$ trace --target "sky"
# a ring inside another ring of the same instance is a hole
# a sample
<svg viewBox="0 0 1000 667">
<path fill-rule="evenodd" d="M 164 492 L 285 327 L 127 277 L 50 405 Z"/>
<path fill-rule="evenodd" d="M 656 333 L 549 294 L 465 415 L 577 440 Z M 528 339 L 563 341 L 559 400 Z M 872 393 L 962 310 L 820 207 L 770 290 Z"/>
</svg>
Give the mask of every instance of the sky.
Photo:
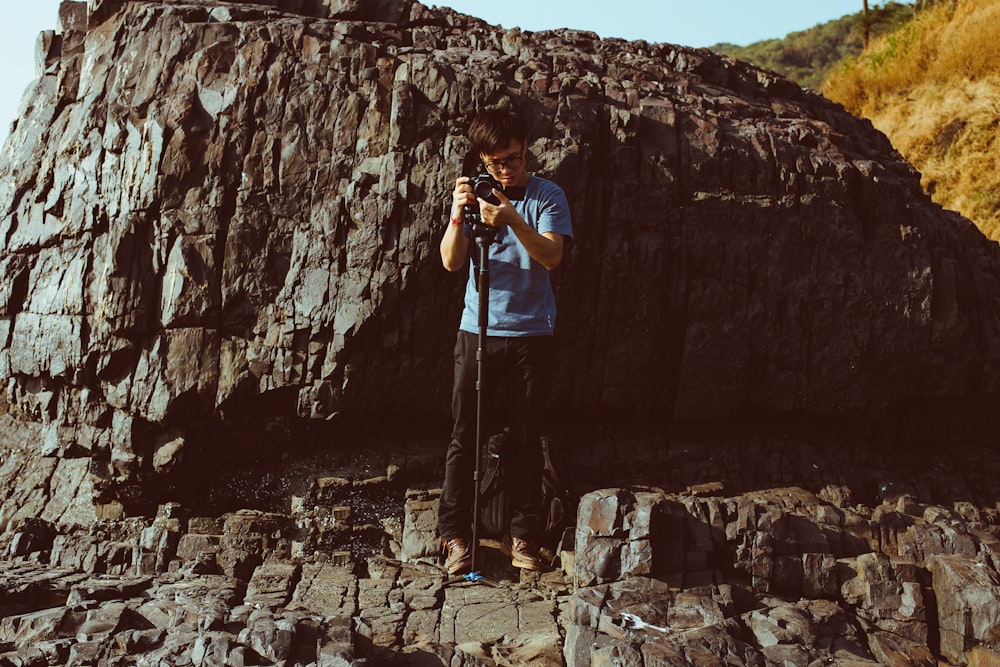
<svg viewBox="0 0 1000 667">
<path fill-rule="evenodd" d="M 863 0 L 768 0 L 761 2 L 746 0 L 547 0 L 424 0 L 425 5 L 447 6 L 504 27 L 535 31 L 560 28 L 574 28 L 593 31 L 601 36 L 674 43 L 697 47 L 709 46 L 722 42 L 745 45 L 761 40 L 780 37 L 862 10 Z M 34 77 L 35 44 L 39 32 L 57 27 L 59 0 L 16 0 L 5 4 L 0 30 L 0 127 L 0 142 L 5 141 L 12 121 L 16 115 L 24 90 Z"/>
</svg>

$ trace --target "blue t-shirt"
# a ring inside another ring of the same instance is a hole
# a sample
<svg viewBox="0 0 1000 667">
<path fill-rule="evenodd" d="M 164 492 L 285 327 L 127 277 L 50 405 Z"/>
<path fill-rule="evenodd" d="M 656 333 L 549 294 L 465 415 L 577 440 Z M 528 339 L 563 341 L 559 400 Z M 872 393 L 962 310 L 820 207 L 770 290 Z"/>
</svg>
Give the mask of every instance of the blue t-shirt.
<svg viewBox="0 0 1000 667">
<path fill-rule="evenodd" d="M 487 335 L 515 337 L 553 335 L 556 316 L 556 306 L 548 269 L 532 259 L 513 231 L 506 227 L 500 227 L 496 236 L 496 242 L 489 245 L 489 271 L 490 285 Z M 528 181 L 524 199 L 511 201 L 518 212 L 530 226 L 540 233 L 554 232 L 568 238 L 573 238 L 568 202 L 562 189 L 551 181 L 532 175 Z M 479 297 L 475 282 L 475 275 L 478 262 L 478 248 L 473 248 L 469 281 L 466 290 L 460 330 L 479 333 Z"/>
</svg>

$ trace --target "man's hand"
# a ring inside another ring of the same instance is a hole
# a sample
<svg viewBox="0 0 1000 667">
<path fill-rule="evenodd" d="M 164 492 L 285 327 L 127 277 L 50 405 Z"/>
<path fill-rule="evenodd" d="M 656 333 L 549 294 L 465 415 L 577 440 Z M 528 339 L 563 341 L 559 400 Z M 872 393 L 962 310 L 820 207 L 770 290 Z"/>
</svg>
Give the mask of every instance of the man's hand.
<svg viewBox="0 0 1000 667">
<path fill-rule="evenodd" d="M 482 222 L 488 226 L 497 227 L 511 225 L 515 225 L 519 222 L 525 222 L 508 198 L 499 190 L 493 188 L 492 193 L 501 203 L 497 205 L 493 205 L 482 199 L 478 200 Z"/>
<path fill-rule="evenodd" d="M 470 205 L 476 204 L 476 197 L 470 184 L 470 178 L 466 176 L 462 176 L 457 179 L 453 194 L 453 203 L 451 215 L 452 218 L 459 218 L 463 215 L 464 207 Z"/>
<path fill-rule="evenodd" d="M 465 265 L 469 252 L 469 238 L 464 234 L 463 215 L 465 206 L 476 204 L 476 199 L 468 178 L 464 176 L 457 179 L 453 192 L 453 203 L 449 223 L 442 238 L 440 245 L 440 252 L 443 265 L 448 271 L 458 271 Z"/>
<path fill-rule="evenodd" d="M 484 224 L 494 227 L 506 226 L 510 228 L 532 258 L 549 270 L 558 267 L 562 260 L 564 238 L 559 234 L 548 232 L 541 234 L 531 227 L 518 212 L 509 199 L 500 191 L 494 189 L 493 193 L 501 203 L 497 205 L 492 205 L 479 198 L 480 216 Z"/>
</svg>

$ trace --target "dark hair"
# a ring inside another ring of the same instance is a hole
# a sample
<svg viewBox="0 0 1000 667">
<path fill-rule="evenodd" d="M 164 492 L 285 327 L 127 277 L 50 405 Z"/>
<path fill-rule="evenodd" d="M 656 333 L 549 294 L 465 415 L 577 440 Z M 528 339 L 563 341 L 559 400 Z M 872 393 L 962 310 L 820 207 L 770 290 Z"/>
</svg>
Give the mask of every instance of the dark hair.
<svg viewBox="0 0 1000 667">
<path fill-rule="evenodd" d="M 480 154 L 487 154 L 496 153 L 507 149 L 511 142 L 515 140 L 523 142 L 527 140 L 527 126 L 522 116 L 513 110 L 505 109 L 491 109 L 480 112 L 473 120 L 470 125 L 467 134 L 474 150 Z"/>
</svg>

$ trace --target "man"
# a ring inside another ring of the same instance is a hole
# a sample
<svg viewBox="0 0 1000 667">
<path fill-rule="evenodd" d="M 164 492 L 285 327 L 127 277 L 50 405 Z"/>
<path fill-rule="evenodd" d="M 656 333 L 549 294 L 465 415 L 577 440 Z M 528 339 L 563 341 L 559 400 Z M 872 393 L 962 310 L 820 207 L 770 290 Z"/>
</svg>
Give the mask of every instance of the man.
<svg viewBox="0 0 1000 667">
<path fill-rule="evenodd" d="M 553 337 L 556 309 L 549 273 L 562 262 L 565 240 L 573 237 L 568 204 L 562 188 L 527 171 L 527 129 L 521 115 L 501 108 L 480 113 L 469 126 L 468 138 L 487 170 L 504 188 L 492 191 L 499 202 L 496 206 L 476 197 L 467 177 L 458 178 L 453 192 L 450 222 L 439 247 L 443 264 L 448 271 L 462 270 L 475 245 L 464 222 L 464 208 L 478 204 L 483 226 L 495 232 L 495 241 L 488 246 L 490 279 L 487 338 L 484 360 L 484 405 L 491 424 L 504 424 L 510 429 L 505 452 L 505 480 L 510 510 L 511 560 L 515 567 L 532 570 L 544 569 L 535 543 L 543 461 L 538 426 L 551 376 L 554 350 Z M 476 434 L 479 314 L 479 297 L 476 286 L 477 257 L 473 256 L 456 346 L 452 408 L 454 424 L 447 456 L 437 527 L 444 542 L 449 574 L 467 571 L 471 564 L 471 540 Z M 505 396 L 501 405 L 493 406 L 494 393 L 502 382 Z"/>
</svg>

